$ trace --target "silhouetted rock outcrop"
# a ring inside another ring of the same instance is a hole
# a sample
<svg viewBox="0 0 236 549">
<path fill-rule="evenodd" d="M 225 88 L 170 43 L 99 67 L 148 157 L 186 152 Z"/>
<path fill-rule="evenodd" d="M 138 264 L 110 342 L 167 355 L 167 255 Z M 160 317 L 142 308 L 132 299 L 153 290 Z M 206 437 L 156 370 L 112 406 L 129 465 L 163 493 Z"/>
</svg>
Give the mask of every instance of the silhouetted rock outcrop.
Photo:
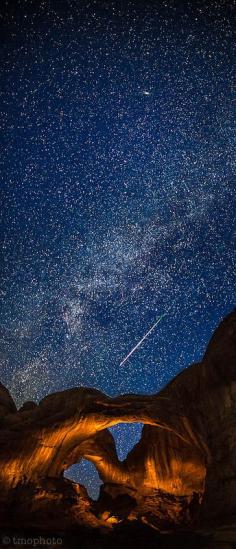
<svg viewBox="0 0 236 549">
<path fill-rule="evenodd" d="M 201 363 L 192 365 L 182 372 L 157 394 L 149 396 L 127 395 L 111 398 L 96 389 L 76 388 L 53 394 L 43 399 L 38 405 L 27 403 L 17 412 L 8 391 L 1 385 L 0 392 L 1 427 L 0 434 L 0 525 L 39 527 L 61 530 L 83 527 L 108 529 L 117 523 L 138 521 L 159 529 L 207 522 L 210 518 L 216 522 L 236 513 L 236 320 L 236 312 L 232 312 L 220 325 L 213 336 Z M 62 477 L 64 471 L 83 457 L 94 463 L 104 483 L 98 502 L 92 502 L 84 488 Z M 121 422 L 140 422 L 144 424 L 141 438 L 122 463 L 118 459 L 113 438 L 107 428 Z"/>
<path fill-rule="evenodd" d="M 17 410 L 13 400 L 8 390 L 0 383 L 0 418 L 2 418 L 7 415 L 12 413 L 16 413 Z"/>
</svg>

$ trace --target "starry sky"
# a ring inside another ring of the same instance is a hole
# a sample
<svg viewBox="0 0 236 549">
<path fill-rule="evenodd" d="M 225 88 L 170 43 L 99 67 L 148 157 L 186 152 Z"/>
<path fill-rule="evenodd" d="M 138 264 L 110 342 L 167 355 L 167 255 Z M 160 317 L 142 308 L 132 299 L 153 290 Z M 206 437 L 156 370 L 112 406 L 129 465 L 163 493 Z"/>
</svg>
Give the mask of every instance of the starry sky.
<svg viewBox="0 0 236 549">
<path fill-rule="evenodd" d="M 186 2 L 182 1 L 94 0 L 9 0 L 1 3 L 2 42 L 1 54 L 2 204 L 1 319 L 0 323 L 1 381 L 12 393 L 18 405 L 28 399 L 39 400 L 50 392 L 81 385 L 97 388 L 111 395 L 130 392 L 155 393 L 185 367 L 201 358 L 208 340 L 218 323 L 235 305 L 235 198 L 233 172 L 235 139 L 233 101 L 233 2 L 224 0 Z M 140 434 L 141 425 L 121 426 L 112 428 L 122 458 Z M 120 362 L 161 315 L 166 313 L 157 327 L 122 367 Z M 98 483 L 93 467 L 84 462 L 81 475 L 93 493 Z"/>
</svg>

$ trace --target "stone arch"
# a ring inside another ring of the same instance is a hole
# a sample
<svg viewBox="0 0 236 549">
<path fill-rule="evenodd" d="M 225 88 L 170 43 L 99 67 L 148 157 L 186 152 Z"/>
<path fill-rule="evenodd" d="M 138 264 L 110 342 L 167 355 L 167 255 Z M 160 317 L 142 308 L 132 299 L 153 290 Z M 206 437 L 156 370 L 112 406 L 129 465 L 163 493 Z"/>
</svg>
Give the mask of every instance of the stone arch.
<svg viewBox="0 0 236 549">
<path fill-rule="evenodd" d="M 111 432 L 107 429 L 103 429 L 84 441 L 69 452 L 63 466 L 63 471 L 83 458 L 89 460 L 96 466 L 99 476 L 103 482 L 128 486 L 145 491 L 152 489 L 161 489 L 177 495 L 188 494 L 195 492 L 203 493 L 206 469 L 206 456 L 200 444 L 193 440 L 180 436 L 165 426 L 150 424 L 148 418 L 144 425 L 140 439 L 129 452 L 125 460 L 120 461 L 118 457 L 115 442 Z M 112 425 L 127 423 L 120 419 L 112 420 Z M 131 419 L 128 423 L 134 423 Z"/>
<path fill-rule="evenodd" d="M 206 470 L 206 481 L 202 509 L 205 517 L 215 517 L 235 513 L 235 410 L 236 310 L 224 320 L 216 331 L 200 364 L 195 364 L 184 370 L 161 391 L 155 395 L 127 395 L 111 398 L 94 389 L 77 388 L 50 395 L 35 406 L 24 406 L 17 412 L 7 391 L 0 386 L 1 413 L 0 448 L 0 468 L 1 504 L 3 511 L 3 524 L 6 517 L 6 500 L 10 508 L 15 501 L 14 513 L 22 501 L 17 515 L 26 518 L 33 509 L 41 522 L 47 514 L 46 503 L 51 506 L 52 498 L 63 495 L 65 504 L 69 506 L 71 514 L 67 516 L 69 525 L 81 519 L 77 496 L 84 501 L 86 509 L 88 504 L 86 493 L 82 488 L 64 480 L 63 473 L 66 467 L 84 457 L 94 462 L 105 482 L 113 482 L 143 497 L 144 490 L 167 494 L 170 502 L 174 497 L 178 508 L 181 497 L 193 497 L 197 487 L 201 491 Z M 145 423 L 141 439 L 122 463 L 118 460 L 114 443 L 107 429 L 114 424 L 129 423 Z M 172 514 L 174 523 L 178 512 L 175 507 Z M 90 513 L 91 524 L 97 523 L 92 512 Z M 47 488 L 48 502 L 41 496 Z M 65 508 L 61 504 L 61 517 L 65 517 Z M 54 519 L 58 523 L 58 509 Z M 27 511 L 25 494 L 27 494 Z"/>
<path fill-rule="evenodd" d="M 186 476 L 186 463 L 192 463 L 192 470 L 203 468 L 206 457 L 206 447 L 200 431 L 196 429 L 192 419 L 183 415 L 181 405 L 173 403 L 169 397 L 157 395 L 150 396 L 128 395 L 111 398 L 96 390 L 80 388 L 65 391 L 47 397 L 34 409 L 20 413 L 11 453 L 11 459 L 1 467 L 1 474 L 5 482 L 10 485 L 25 481 L 32 481 L 44 477 L 62 478 L 66 469 L 83 458 L 88 459 L 94 463 L 103 481 L 142 486 L 159 488 L 167 486 L 176 493 L 187 489 L 183 480 L 172 485 L 177 463 L 178 478 Z M 146 424 L 145 434 L 152 437 L 152 445 L 143 444 L 143 437 L 124 462 L 120 462 L 117 456 L 114 440 L 107 428 L 120 423 L 141 423 Z M 27 446 L 21 434 L 27 432 Z M 163 463 L 162 452 L 166 457 Z M 141 476 L 139 468 L 144 470 Z"/>
</svg>

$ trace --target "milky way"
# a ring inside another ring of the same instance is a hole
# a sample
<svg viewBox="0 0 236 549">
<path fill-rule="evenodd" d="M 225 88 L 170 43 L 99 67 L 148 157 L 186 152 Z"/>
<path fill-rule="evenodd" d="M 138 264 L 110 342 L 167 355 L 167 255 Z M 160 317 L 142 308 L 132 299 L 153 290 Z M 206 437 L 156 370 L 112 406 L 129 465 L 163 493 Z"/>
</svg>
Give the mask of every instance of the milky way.
<svg viewBox="0 0 236 549">
<path fill-rule="evenodd" d="M 234 306 L 235 264 L 234 246 L 235 224 L 233 92 L 233 3 L 224 1 L 185 3 L 176 2 L 88 1 L 20 1 L 3 6 L 2 90 L 3 168 L 3 240 L 1 330 L 1 380 L 11 391 L 18 405 L 28 399 L 38 400 L 50 392 L 76 386 L 93 386 L 111 395 L 127 392 L 148 393 L 157 391 L 184 367 L 200 359 L 213 329 Z M 120 425 L 114 432 L 125 457 L 132 436 L 137 438 L 140 428 L 133 426 L 126 436 Z M 161 314 L 165 316 L 150 336 L 121 368 L 119 364 Z M 84 466 L 83 481 L 97 485 L 89 466 Z"/>
</svg>

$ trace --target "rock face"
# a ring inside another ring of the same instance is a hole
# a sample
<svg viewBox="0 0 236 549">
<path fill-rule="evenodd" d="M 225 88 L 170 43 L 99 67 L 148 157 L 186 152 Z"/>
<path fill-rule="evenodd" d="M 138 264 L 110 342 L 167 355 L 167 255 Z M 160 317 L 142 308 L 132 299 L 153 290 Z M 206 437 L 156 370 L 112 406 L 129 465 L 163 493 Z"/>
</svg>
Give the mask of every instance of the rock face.
<svg viewBox="0 0 236 549">
<path fill-rule="evenodd" d="M 10 413 L 16 413 L 16 407 L 12 398 L 8 390 L 0 383 L 0 418 L 2 418 L 6 415 Z"/>
<path fill-rule="evenodd" d="M 110 528 L 114 522 L 140 520 L 157 528 L 166 528 L 211 519 L 217 520 L 236 512 L 236 310 L 221 323 L 213 336 L 201 363 L 192 365 L 182 372 L 157 394 L 149 396 L 127 395 L 111 398 L 94 389 L 77 388 L 53 394 L 43 399 L 38 405 L 27 403 L 17 412 L 14 404 L 7 390 L 0 385 L 0 526 L 28 526 L 59 529 L 76 528 L 80 525 L 92 528 Z M 64 470 L 84 457 L 94 463 L 104 483 L 97 504 L 91 501 L 84 488 L 63 478 Z M 122 463 L 118 460 L 114 439 L 107 428 L 121 422 L 140 422 L 144 424 L 141 439 Z"/>
</svg>

